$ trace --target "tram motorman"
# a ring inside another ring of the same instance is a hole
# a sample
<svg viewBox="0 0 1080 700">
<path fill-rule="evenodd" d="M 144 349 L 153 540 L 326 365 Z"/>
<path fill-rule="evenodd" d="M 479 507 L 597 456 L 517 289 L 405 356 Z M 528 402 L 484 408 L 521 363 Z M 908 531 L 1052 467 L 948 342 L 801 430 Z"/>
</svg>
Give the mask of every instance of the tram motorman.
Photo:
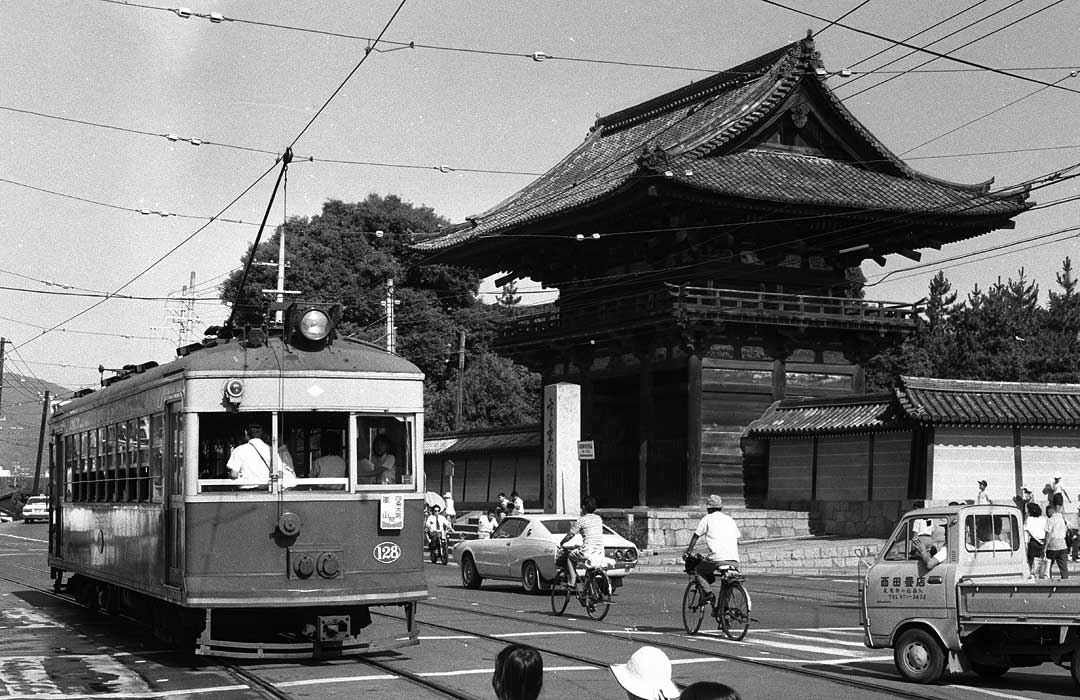
<svg viewBox="0 0 1080 700">
<path fill-rule="evenodd" d="M 271 453 L 270 447 L 262 440 L 263 428 L 257 424 L 250 424 L 245 429 L 246 443 L 236 446 L 232 451 L 226 466 L 231 479 L 253 484 L 265 484 L 269 482 Z"/>
</svg>

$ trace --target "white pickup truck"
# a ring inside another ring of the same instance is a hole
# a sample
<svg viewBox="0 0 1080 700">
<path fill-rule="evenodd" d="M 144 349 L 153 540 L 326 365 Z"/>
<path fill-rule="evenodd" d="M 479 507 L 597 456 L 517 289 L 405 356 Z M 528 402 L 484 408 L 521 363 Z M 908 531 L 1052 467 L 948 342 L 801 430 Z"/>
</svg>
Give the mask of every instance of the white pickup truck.
<svg viewBox="0 0 1080 700">
<path fill-rule="evenodd" d="M 1013 667 L 1029 667 L 1051 662 L 1070 669 L 1074 682 L 1080 686 L 1080 571 L 1071 579 L 1033 579 L 1027 574 L 1026 539 L 1020 510 L 1012 506 L 983 504 L 918 509 L 903 515 L 890 539 L 860 583 L 864 642 L 870 648 L 893 648 L 896 668 L 906 679 L 920 683 L 936 683 L 947 673 L 969 670 L 986 677 L 999 677 Z"/>
</svg>

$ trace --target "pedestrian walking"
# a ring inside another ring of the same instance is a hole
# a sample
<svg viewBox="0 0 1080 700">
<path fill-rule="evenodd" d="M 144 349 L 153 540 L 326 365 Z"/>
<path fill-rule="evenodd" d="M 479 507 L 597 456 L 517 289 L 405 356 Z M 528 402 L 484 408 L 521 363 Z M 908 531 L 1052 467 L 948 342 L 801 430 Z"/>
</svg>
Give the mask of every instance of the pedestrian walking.
<svg viewBox="0 0 1080 700">
<path fill-rule="evenodd" d="M 1068 547 L 1066 543 L 1068 528 L 1063 516 L 1055 506 L 1048 506 L 1046 510 L 1048 515 L 1045 545 L 1046 557 L 1052 564 L 1056 563 L 1062 579 L 1068 579 Z"/>
<path fill-rule="evenodd" d="M 1045 550 L 1045 542 L 1047 526 L 1047 519 L 1043 515 L 1041 507 L 1035 503 L 1027 503 L 1027 515 L 1024 525 L 1024 530 L 1028 537 L 1027 548 L 1027 560 L 1030 571 L 1034 574 L 1034 563 L 1037 558 L 1043 557 Z"/>
<path fill-rule="evenodd" d="M 1071 503 L 1071 499 L 1063 484 L 1061 473 L 1055 473 L 1052 488 L 1051 503 L 1060 510 L 1063 506 L 1066 499 Z"/>
<path fill-rule="evenodd" d="M 975 501 L 976 504 L 989 504 L 993 502 L 985 491 L 988 485 L 987 481 L 983 480 L 978 481 L 979 490 L 976 496 Z"/>
<path fill-rule="evenodd" d="M 492 533 L 498 524 L 496 513 L 494 508 L 488 508 L 487 511 L 479 516 L 477 528 L 477 539 L 489 539 Z"/>
</svg>

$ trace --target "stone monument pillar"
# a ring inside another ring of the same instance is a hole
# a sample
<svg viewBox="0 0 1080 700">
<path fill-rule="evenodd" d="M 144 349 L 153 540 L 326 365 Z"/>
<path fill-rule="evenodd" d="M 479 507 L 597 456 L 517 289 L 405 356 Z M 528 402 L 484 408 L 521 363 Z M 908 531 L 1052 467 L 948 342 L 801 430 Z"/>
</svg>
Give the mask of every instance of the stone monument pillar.
<svg viewBox="0 0 1080 700">
<path fill-rule="evenodd" d="M 562 513 L 576 515 L 580 514 L 580 463 L 578 459 L 577 446 L 581 433 L 580 424 L 581 420 L 580 385 L 567 383 L 559 383 L 545 386 L 543 400 L 543 487 L 544 509 L 545 513 Z"/>
</svg>

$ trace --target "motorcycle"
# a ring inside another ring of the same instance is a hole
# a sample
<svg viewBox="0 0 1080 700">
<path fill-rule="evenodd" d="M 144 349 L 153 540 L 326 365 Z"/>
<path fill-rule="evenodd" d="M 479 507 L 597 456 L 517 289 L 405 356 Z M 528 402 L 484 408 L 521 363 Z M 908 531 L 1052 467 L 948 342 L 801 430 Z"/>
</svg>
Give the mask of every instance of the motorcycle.
<svg viewBox="0 0 1080 700">
<path fill-rule="evenodd" d="M 431 560 L 432 563 L 440 563 L 443 565 L 448 565 L 448 536 L 446 532 L 439 531 L 428 533 L 428 547 Z"/>
</svg>

